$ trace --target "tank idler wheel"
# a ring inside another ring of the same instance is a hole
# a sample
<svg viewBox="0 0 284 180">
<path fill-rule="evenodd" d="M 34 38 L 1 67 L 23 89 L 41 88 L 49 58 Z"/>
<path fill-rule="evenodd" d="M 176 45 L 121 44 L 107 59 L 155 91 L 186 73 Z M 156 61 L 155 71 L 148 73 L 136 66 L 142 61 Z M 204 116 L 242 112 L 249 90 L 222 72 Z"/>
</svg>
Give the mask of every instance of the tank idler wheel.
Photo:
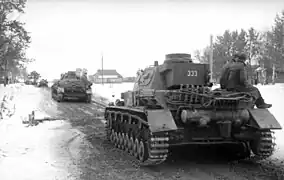
<svg viewBox="0 0 284 180">
<path fill-rule="evenodd" d="M 137 159 L 138 157 L 138 153 L 139 155 L 138 151 L 139 147 L 139 141 L 136 137 L 134 144 L 134 150 L 133 148 L 134 153 L 134 155 Z"/>
<path fill-rule="evenodd" d="M 128 134 L 124 134 L 124 143 L 125 151 L 128 152 L 129 152 L 128 144 L 129 142 L 129 138 Z"/>
<path fill-rule="evenodd" d="M 130 139 L 130 150 L 129 151 L 131 155 L 134 155 L 134 140 L 132 136 Z"/>
<path fill-rule="evenodd" d="M 143 141 L 141 140 L 140 140 L 138 148 L 138 158 L 142 163 L 145 159 L 145 146 Z"/>
</svg>

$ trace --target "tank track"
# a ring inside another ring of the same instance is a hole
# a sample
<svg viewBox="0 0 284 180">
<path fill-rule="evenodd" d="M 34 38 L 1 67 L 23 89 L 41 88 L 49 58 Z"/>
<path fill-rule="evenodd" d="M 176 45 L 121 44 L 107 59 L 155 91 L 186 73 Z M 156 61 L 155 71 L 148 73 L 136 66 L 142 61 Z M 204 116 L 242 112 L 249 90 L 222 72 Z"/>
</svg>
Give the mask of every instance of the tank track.
<svg viewBox="0 0 284 180">
<path fill-rule="evenodd" d="M 258 140 L 254 143 L 251 143 L 251 149 L 254 154 L 255 155 L 251 158 L 254 160 L 263 160 L 271 156 L 273 153 L 275 149 L 275 139 L 274 132 L 273 132 L 269 130 L 262 130 L 264 131 L 260 131 L 260 135 Z"/>
<path fill-rule="evenodd" d="M 146 119 L 143 119 L 139 116 L 135 115 L 137 112 L 132 113 L 119 111 L 114 111 L 106 110 L 106 134 L 107 140 L 111 142 L 115 147 L 128 153 L 132 156 L 136 158 L 139 165 L 142 166 L 150 166 L 157 165 L 163 163 L 167 159 L 169 152 L 169 143 L 168 145 L 169 138 L 166 133 L 158 134 L 153 134 L 150 130 L 148 125 Z M 130 131 L 125 127 L 126 123 L 132 127 L 136 127 L 134 131 Z M 121 118 L 122 117 L 128 117 L 128 120 L 117 118 L 119 114 Z M 139 132 L 135 134 L 135 130 Z M 144 113 L 143 111 L 138 113 Z"/>
</svg>

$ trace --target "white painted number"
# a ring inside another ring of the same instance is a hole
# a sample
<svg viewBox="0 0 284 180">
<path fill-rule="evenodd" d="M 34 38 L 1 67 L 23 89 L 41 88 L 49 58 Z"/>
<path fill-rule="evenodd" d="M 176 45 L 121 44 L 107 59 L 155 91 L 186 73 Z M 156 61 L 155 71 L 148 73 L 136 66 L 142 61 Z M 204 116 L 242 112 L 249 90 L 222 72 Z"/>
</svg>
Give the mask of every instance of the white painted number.
<svg viewBox="0 0 284 180">
<path fill-rule="evenodd" d="M 188 72 L 187 76 L 195 76 L 195 78 L 198 74 L 196 70 L 188 70 Z"/>
</svg>

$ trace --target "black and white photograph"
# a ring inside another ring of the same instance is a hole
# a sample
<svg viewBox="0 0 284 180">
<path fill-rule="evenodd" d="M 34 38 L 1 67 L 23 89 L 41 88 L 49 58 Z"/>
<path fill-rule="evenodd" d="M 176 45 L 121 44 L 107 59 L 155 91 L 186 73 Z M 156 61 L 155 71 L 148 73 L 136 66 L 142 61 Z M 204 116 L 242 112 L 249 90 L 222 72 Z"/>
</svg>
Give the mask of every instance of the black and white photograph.
<svg viewBox="0 0 284 180">
<path fill-rule="evenodd" d="M 284 180 L 284 119 L 281 110 L 284 104 L 284 0 L 241 0 L 237 1 L 231 0 L 0 0 L 0 180 Z"/>
</svg>

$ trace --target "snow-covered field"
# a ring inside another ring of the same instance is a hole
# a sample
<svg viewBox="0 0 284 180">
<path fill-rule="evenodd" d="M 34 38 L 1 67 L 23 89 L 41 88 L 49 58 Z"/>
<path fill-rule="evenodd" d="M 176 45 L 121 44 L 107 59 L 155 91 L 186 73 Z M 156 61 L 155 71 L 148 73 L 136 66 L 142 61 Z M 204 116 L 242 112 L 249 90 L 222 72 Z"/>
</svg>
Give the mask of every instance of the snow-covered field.
<svg viewBox="0 0 284 180">
<path fill-rule="evenodd" d="M 120 99 L 121 95 L 121 93 L 129 90 L 133 90 L 134 83 L 122 83 L 120 84 L 103 84 L 105 85 L 99 84 L 93 84 L 92 87 L 94 95 L 98 95 L 106 98 L 110 100 L 111 101 L 115 101 L 116 99 Z M 114 96 L 114 97 L 111 96 L 115 95 Z"/>
</svg>

